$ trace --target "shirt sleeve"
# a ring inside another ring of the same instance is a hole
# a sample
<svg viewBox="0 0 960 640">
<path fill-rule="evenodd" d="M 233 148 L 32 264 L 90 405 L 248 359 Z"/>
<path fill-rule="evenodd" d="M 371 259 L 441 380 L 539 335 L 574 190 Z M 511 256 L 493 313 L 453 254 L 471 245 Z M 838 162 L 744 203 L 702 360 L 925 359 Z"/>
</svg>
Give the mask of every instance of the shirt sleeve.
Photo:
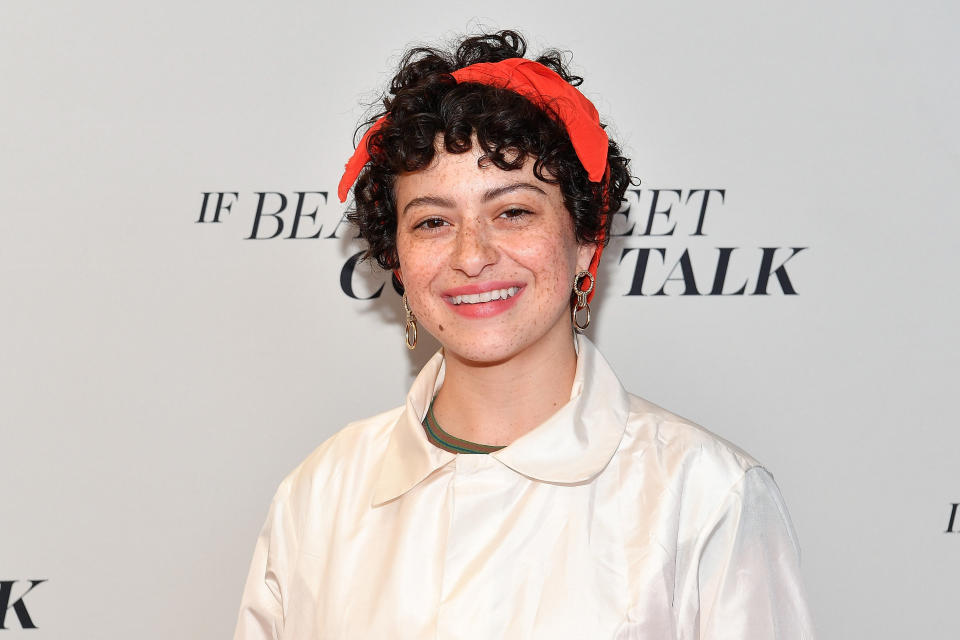
<svg viewBox="0 0 960 640">
<path fill-rule="evenodd" d="M 747 470 L 741 480 L 732 487 L 725 501 L 711 519 L 699 540 L 697 578 L 700 606 L 699 639 L 707 640 L 813 640 L 814 634 L 800 571 L 800 551 L 797 537 L 780 492 L 771 474 L 765 468 L 757 466 Z"/>
<path fill-rule="evenodd" d="M 291 480 L 288 476 L 280 485 L 271 503 L 266 520 L 258 537 L 241 601 L 239 614 L 233 640 L 279 640 L 283 629 L 284 619 L 283 597 L 286 589 L 290 568 L 291 549 L 295 546 L 295 525 L 291 514 L 289 497 Z"/>
</svg>

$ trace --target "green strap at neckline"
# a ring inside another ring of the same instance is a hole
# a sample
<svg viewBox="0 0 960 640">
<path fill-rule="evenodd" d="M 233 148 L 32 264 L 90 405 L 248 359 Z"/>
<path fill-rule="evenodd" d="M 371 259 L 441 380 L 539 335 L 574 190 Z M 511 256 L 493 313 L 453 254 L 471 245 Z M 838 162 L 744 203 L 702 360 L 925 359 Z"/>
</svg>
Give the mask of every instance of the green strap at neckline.
<svg viewBox="0 0 960 640">
<path fill-rule="evenodd" d="M 445 449 L 458 453 L 485 454 L 502 449 L 505 445 L 496 446 L 477 443 L 465 440 L 452 435 L 443 430 L 438 423 L 433 413 L 433 405 L 436 398 L 434 397 L 422 422 L 427 432 L 428 438 L 435 444 Z"/>
</svg>

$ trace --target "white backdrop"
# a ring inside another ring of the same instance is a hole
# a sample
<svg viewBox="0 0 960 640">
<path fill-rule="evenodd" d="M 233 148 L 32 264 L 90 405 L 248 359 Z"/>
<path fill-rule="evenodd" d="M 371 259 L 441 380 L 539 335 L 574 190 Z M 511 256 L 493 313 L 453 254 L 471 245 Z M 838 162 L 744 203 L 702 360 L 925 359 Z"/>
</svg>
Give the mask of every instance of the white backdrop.
<svg viewBox="0 0 960 640">
<path fill-rule="evenodd" d="M 387 287 L 378 299 L 353 299 L 343 292 L 340 270 L 358 248 L 345 225 L 331 238 L 343 210 L 333 193 L 364 106 L 385 85 L 404 46 L 485 26 L 523 30 L 534 54 L 548 45 L 571 49 L 575 69 L 643 181 L 616 238 L 607 251 L 590 334 L 630 390 L 737 442 L 774 472 L 797 526 L 814 617 L 822 638 L 935 638 L 955 635 L 960 518 L 948 534 L 951 505 L 960 501 L 959 436 L 953 421 L 958 348 L 956 177 L 960 168 L 957 3 L 609 3 L 501 2 L 476 3 L 8 2 L 0 4 L 0 477 L 0 586 L 9 581 L 10 606 L 34 579 L 46 579 L 22 600 L 38 630 L 23 630 L 13 607 L 6 610 L 4 638 L 222 638 L 231 635 L 250 555 L 271 496 L 283 475 L 346 422 L 395 406 L 431 348 L 422 344 L 411 358 L 403 346 L 398 297 Z M 732 248 L 725 294 L 748 282 L 745 295 L 685 295 L 678 262 L 685 249 L 700 293 L 710 293 L 720 248 Z M 765 247 L 775 267 L 802 246 L 784 266 L 794 295 L 773 275 L 764 295 L 753 295 Z M 199 223 L 204 192 L 237 192 L 220 223 Z M 367 297 L 384 278 L 363 266 L 351 281 L 355 296 Z M 260 192 L 264 193 L 259 236 L 273 234 L 282 193 L 284 232 L 274 239 L 251 239 Z M 649 258 L 641 295 L 629 295 L 643 249 Z M 289 239 L 298 192 L 305 194 L 298 235 L 317 239 Z M 698 189 L 715 189 L 698 236 Z M 644 236 L 653 189 L 661 189 L 653 229 Z"/>
</svg>

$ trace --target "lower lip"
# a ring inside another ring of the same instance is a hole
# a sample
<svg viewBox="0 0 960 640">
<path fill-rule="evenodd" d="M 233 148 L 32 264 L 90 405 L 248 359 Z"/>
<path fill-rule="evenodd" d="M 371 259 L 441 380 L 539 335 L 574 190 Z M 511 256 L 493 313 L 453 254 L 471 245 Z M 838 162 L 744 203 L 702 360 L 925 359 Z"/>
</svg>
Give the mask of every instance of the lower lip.
<svg viewBox="0 0 960 640">
<path fill-rule="evenodd" d="M 454 304 L 448 300 L 444 300 L 455 312 L 464 317 L 477 318 L 485 318 L 494 316 L 504 312 L 511 308 L 522 294 L 526 287 L 521 287 L 518 292 L 509 298 L 471 304 L 469 303 Z"/>
</svg>

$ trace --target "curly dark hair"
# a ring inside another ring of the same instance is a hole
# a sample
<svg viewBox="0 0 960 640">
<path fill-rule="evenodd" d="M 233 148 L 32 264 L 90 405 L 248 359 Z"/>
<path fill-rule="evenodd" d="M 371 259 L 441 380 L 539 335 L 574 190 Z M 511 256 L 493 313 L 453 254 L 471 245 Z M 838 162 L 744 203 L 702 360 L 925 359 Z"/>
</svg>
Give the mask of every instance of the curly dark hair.
<svg viewBox="0 0 960 640">
<path fill-rule="evenodd" d="M 576 237 L 582 243 L 608 239 L 611 216 L 606 216 L 607 229 L 602 229 L 605 205 L 600 184 L 591 183 L 558 116 L 512 91 L 473 82 L 457 83 L 450 73 L 470 65 L 526 56 L 526 42 L 519 32 L 507 30 L 464 38 L 452 53 L 429 47 L 414 47 L 402 57 L 399 69 L 382 100 L 383 109 L 371 117 L 358 130 L 389 114 L 383 126 L 371 136 L 367 144 L 371 159 L 353 187 L 355 207 L 346 215 L 369 245 L 364 258 L 373 258 L 386 270 L 400 267 L 396 247 L 397 219 L 393 185 L 397 174 L 423 169 L 434 159 L 437 136 L 442 135 L 447 153 L 462 153 L 471 150 L 473 135 L 484 150 L 480 163 L 491 162 L 503 170 L 521 169 L 528 155 L 535 158 L 534 174 L 543 181 L 560 185 L 566 207 L 572 215 Z M 620 155 L 620 148 L 611 138 L 608 149 L 610 172 L 609 207 L 616 212 L 630 181 L 629 160 Z M 568 72 L 561 52 L 550 48 L 535 60 L 551 69 L 572 85 L 579 86 L 583 79 Z"/>
</svg>

